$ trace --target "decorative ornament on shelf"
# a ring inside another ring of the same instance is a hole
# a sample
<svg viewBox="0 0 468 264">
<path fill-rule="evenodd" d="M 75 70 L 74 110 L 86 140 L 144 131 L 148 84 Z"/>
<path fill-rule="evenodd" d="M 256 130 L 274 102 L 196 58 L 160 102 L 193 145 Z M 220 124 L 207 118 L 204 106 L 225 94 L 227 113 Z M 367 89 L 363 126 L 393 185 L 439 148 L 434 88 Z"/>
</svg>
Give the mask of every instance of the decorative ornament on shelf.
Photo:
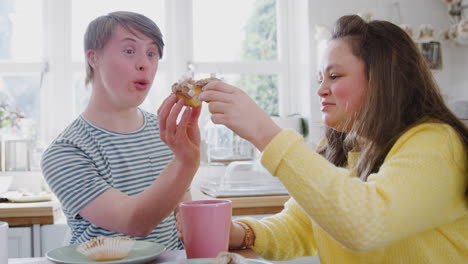
<svg viewBox="0 0 468 264">
<path fill-rule="evenodd" d="M 442 46 L 440 40 L 440 35 L 438 30 L 432 26 L 427 24 L 423 24 L 418 27 L 414 29 L 409 25 L 405 24 L 401 24 L 400 26 L 413 40 L 419 48 L 422 54 L 429 66 L 430 70 L 442 70 Z"/>
<path fill-rule="evenodd" d="M 413 36 L 414 41 L 416 42 L 423 56 L 431 69 L 436 70 L 442 70 L 442 49 L 441 44 L 439 40 L 440 39 L 439 35 L 439 30 L 430 25 L 424 24 L 418 28 L 416 36 Z"/>
<path fill-rule="evenodd" d="M 465 19 L 460 20 L 460 22 L 456 24 L 452 24 L 449 28 L 445 30 L 443 36 L 445 40 L 453 40 L 457 43 L 463 45 L 468 45 L 468 18 L 463 18 Z"/>
<path fill-rule="evenodd" d="M 443 33 L 443 38 L 446 40 L 452 40 L 458 44 L 463 45 L 468 45 L 468 0 L 440 0 L 446 4 L 450 21 L 450 25 Z"/>
<path fill-rule="evenodd" d="M 392 18 L 390 21 L 398 25 L 410 36 L 420 49 L 429 66 L 433 70 L 442 70 L 443 64 L 443 55 L 441 42 L 445 40 L 452 40 L 458 44 L 463 45 L 468 45 L 468 0 L 439 0 L 447 5 L 448 12 L 451 26 L 445 31 L 432 25 L 424 24 L 417 26 L 402 23 L 401 9 L 399 1 L 392 2 Z M 315 38 L 317 45 L 317 54 L 323 52 L 325 40 L 330 36 L 330 28 L 323 25 L 315 25 Z M 358 13 L 367 23 L 373 19 L 373 14 L 369 12 Z"/>
<path fill-rule="evenodd" d="M 402 24 L 401 22 L 402 18 L 400 5 L 398 1 L 397 1 L 392 4 L 392 12 L 396 13 L 396 19 L 395 23 L 399 24 L 399 25 L 418 46 L 430 69 L 435 70 L 442 70 L 442 48 L 440 34 L 440 30 L 433 26 L 429 24 L 422 24 L 417 27 L 407 24 Z"/>
</svg>

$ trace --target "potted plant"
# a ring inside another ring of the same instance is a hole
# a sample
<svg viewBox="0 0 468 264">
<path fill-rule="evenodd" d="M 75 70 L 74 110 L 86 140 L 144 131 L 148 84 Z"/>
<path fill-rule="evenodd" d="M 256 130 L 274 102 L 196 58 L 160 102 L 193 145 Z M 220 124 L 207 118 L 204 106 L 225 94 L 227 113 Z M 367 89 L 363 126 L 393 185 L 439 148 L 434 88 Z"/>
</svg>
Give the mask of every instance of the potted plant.
<svg viewBox="0 0 468 264">
<path fill-rule="evenodd" d="M 1 102 L 0 105 L 0 129 L 6 128 L 7 127 L 18 128 L 20 119 L 24 118 L 24 115 L 17 110 L 12 108 L 9 104 L 5 102 Z"/>
</svg>

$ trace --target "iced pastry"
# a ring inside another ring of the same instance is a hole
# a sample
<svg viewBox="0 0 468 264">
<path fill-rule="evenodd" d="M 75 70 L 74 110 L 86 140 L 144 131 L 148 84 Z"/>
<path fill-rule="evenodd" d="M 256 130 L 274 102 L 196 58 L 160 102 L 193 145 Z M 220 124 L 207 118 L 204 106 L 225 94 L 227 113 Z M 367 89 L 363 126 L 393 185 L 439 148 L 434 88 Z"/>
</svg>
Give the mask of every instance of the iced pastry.
<svg viewBox="0 0 468 264">
<path fill-rule="evenodd" d="M 202 101 L 198 100 L 197 97 L 202 91 L 203 86 L 207 84 L 212 81 L 220 81 L 216 78 L 210 78 L 202 79 L 197 81 L 190 78 L 186 78 L 172 85 L 172 92 L 179 98 L 184 99 L 184 105 L 194 107 L 199 107 L 202 105 Z"/>
</svg>

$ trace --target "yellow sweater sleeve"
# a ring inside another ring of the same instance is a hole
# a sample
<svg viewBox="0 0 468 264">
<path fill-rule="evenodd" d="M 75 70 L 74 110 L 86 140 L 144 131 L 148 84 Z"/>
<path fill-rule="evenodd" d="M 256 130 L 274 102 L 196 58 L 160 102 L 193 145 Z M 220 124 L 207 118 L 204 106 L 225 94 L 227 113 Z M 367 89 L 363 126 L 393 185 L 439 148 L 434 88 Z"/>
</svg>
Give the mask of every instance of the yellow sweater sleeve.
<svg viewBox="0 0 468 264">
<path fill-rule="evenodd" d="M 458 135 L 450 126 L 442 124 L 426 124 L 416 126 L 404 134 L 391 149 L 379 171 L 369 176 L 368 181 L 364 182 L 353 176 L 350 170 L 335 166 L 307 146 L 300 135 L 291 130 L 285 130 L 276 136 L 263 152 L 262 163 L 274 176 L 279 177 L 291 195 L 308 215 L 328 234 L 343 246 L 355 251 L 368 251 L 382 248 L 395 242 L 422 231 L 452 222 L 464 215 L 467 205 L 464 193 L 466 189 L 468 168 L 466 151 Z"/>
<path fill-rule="evenodd" d="M 267 259 L 282 260 L 286 260 L 304 256 L 312 256 L 316 254 L 317 250 L 314 238 L 311 221 L 306 213 L 302 209 L 292 198 L 285 205 L 285 209 L 281 212 L 275 215 L 258 220 L 251 218 L 243 218 L 235 220 L 248 224 L 254 231 L 256 239 L 253 247 L 254 251 L 261 255 Z"/>
</svg>

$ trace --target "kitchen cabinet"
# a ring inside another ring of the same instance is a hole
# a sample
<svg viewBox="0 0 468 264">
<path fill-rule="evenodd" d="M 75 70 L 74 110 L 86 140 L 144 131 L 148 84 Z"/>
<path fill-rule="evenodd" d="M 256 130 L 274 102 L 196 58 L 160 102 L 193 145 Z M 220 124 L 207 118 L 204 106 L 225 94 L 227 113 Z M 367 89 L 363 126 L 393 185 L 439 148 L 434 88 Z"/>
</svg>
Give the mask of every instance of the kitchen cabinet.
<svg viewBox="0 0 468 264">
<path fill-rule="evenodd" d="M 51 250 L 57 248 L 68 245 L 71 235 L 69 232 L 69 228 L 66 222 L 64 215 L 63 218 L 61 218 L 52 225 L 42 225 L 41 227 L 40 234 L 41 256 L 45 256 L 46 253 Z"/>
<path fill-rule="evenodd" d="M 30 226 L 10 227 L 8 231 L 8 252 L 9 258 L 19 258 L 42 257 L 50 250 L 67 245 L 69 236 L 69 229 L 64 218 L 57 220 L 56 223 L 48 225 L 36 225 Z M 38 232 L 34 232 L 36 228 Z"/>
<path fill-rule="evenodd" d="M 9 253 L 9 258 L 20 257 L 38 257 L 42 256 L 41 243 L 41 229 L 43 225 L 50 225 L 54 224 L 56 220 L 62 216 L 59 201 L 52 201 L 50 202 L 26 203 L 0 203 L 0 220 L 9 223 L 8 237 Z"/>
<path fill-rule="evenodd" d="M 10 227 L 8 230 L 8 254 L 9 258 L 20 258 L 31 257 L 33 256 L 32 237 L 32 227 Z"/>
</svg>

